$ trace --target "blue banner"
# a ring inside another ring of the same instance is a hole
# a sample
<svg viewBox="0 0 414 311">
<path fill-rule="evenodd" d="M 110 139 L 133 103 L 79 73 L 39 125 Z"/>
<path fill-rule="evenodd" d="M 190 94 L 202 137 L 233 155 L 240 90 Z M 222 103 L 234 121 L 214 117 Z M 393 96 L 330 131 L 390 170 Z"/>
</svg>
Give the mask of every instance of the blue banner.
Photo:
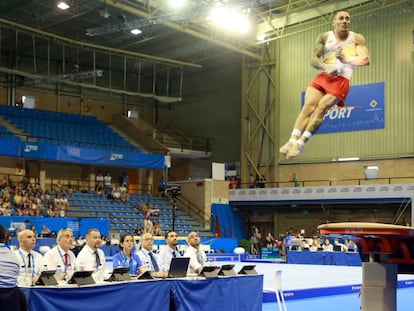
<svg viewBox="0 0 414 311">
<path fill-rule="evenodd" d="M 43 143 L 35 142 L 24 142 L 22 141 L 20 145 L 20 156 L 24 158 L 30 158 L 37 159 L 42 160 L 40 159 L 45 159 L 47 147 L 47 144 Z"/>
<path fill-rule="evenodd" d="M 146 154 L 138 152 L 119 151 L 100 149 L 84 148 L 56 145 L 50 145 L 47 151 L 47 159 L 51 160 L 82 163 L 86 163 L 117 166 L 128 167 L 135 167 L 159 169 L 164 169 L 164 155 Z"/>
<path fill-rule="evenodd" d="M 0 139 L 0 155 L 12 156 L 42 160 L 72 162 L 76 163 L 106 165 L 126 167 L 146 168 L 155 169 L 165 169 L 165 164 L 164 155 L 152 154 L 147 154 L 139 152 L 120 151 L 114 150 L 74 147 L 35 142 L 26 142 L 15 139 Z"/>
<path fill-rule="evenodd" d="M 383 81 L 379 83 L 367 84 L 363 85 L 351 86 L 344 107 L 333 107 L 325 114 L 324 119 L 317 134 L 357 131 L 384 129 L 385 126 L 384 121 L 385 117 L 384 116 L 385 107 L 384 92 L 385 86 Z M 304 102 L 304 91 L 302 94 L 302 106 Z"/>
<path fill-rule="evenodd" d="M 20 140 L 18 139 L 0 139 L 0 155 L 11 156 L 19 156 L 20 152 L 19 153 L 20 145 Z"/>
</svg>

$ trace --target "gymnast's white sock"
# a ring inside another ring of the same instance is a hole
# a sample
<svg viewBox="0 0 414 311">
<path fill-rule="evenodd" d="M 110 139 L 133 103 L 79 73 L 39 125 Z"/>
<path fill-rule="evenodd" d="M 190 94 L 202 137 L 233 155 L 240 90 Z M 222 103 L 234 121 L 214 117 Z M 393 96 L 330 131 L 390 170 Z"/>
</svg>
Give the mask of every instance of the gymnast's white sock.
<svg viewBox="0 0 414 311">
<path fill-rule="evenodd" d="M 298 138 L 301 137 L 302 133 L 299 129 L 294 128 L 291 134 L 291 136 L 294 136 Z"/>
<path fill-rule="evenodd" d="M 302 136 L 306 138 L 306 140 L 309 140 L 311 138 L 312 134 L 310 131 L 305 131 Z"/>
</svg>

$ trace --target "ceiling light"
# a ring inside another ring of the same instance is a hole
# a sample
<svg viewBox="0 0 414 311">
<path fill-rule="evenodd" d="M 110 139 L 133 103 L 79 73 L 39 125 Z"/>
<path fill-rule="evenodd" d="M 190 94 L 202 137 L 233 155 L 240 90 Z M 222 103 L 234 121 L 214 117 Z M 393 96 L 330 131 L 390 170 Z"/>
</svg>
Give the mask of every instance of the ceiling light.
<svg viewBox="0 0 414 311">
<path fill-rule="evenodd" d="M 183 7 L 186 1 L 187 0 L 169 0 L 169 5 L 174 8 L 179 8 Z"/>
<path fill-rule="evenodd" d="M 137 29 L 132 29 L 130 32 L 135 35 L 141 34 L 143 32 L 141 30 L 136 28 Z"/>
<path fill-rule="evenodd" d="M 264 41 L 266 38 L 266 34 L 264 33 L 260 33 L 262 34 L 258 34 L 256 37 L 257 40 L 260 41 Z"/>
<path fill-rule="evenodd" d="M 234 10 L 227 8 L 221 7 L 219 8 L 215 8 L 208 17 L 210 20 L 220 27 L 224 29 L 233 31 L 241 33 L 246 33 L 250 30 L 251 26 L 250 22 L 248 18 L 248 14 L 239 13 Z"/>
<path fill-rule="evenodd" d="M 64 1 L 62 1 L 58 3 L 57 7 L 61 9 L 61 10 L 65 10 L 71 7 Z"/>
<path fill-rule="evenodd" d="M 100 16 L 102 16 L 104 18 L 109 18 L 111 15 L 108 11 L 106 7 L 104 10 L 100 10 L 99 12 Z"/>
<path fill-rule="evenodd" d="M 338 158 L 338 161 L 357 161 L 361 159 L 358 157 L 346 157 L 344 158 Z"/>
</svg>

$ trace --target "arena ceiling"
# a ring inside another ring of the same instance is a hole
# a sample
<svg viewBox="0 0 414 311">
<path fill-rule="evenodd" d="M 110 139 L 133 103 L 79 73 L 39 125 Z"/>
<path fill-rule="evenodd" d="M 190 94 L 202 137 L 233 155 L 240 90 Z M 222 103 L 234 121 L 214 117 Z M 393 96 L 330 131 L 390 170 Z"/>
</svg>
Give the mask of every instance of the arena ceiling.
<svg viewBox="0 0 414 311">
<path fill-rule="evenodd" d="M 414 2 L 410 0 L 348 0 L 344 1 L 326 0 L 187 0 L 187 5 L 183 11 L 172 11 L 165 0 L 69 0 L 70 9 L 64 10 L 57 8 L 58 0 L 6 0 L 0 2 L 0 71 L 8 74 L 23 73 L 34 80 L 53 74 L 57 75 L 87 73 L 102 68 L 114 68 L 123 74 L 126 81 L 128 72 L 134 71 L 137 76 L 157 73 L 175 76 L 182 79 L 183 72 L 189 73 L 215 69 L 236 62 L 240 63 L 242 57 L 255 61 L 261 61 L 261 50 L 264 44 L 306 29 L 308 24 L 317 21 L 323 24 L 328 24 L 333 10 L 346 9 L 358 16 L 387 10 Z M 237 6 L 238 10 L 244 12 L 253 23 L 252 30 L 245 34 L 239 35 L 216 27 L 208 17 L 208 11 L 218 3 Z M 143 31 L 138 35 L 131 35 L 130 30 L 135 27 Z M 264 41 L 258 41 L 257 34 L 265 34 Z M 58 64 L 57 69 L 52 67 L 51 62 Z M 27 63 L 19 65 L 24 58 Z"/>
</svg>

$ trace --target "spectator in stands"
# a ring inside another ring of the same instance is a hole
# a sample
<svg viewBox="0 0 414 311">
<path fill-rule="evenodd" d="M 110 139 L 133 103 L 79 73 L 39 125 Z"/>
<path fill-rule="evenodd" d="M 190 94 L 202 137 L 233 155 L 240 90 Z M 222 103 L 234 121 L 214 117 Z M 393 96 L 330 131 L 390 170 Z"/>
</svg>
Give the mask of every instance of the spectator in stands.
<svg viewBox="0 0 414 311">
<path fill-rule="evenodd" d="M 44 265 L 44 261 L 43 256 L 39 253 L 33 250 L 36 244 L 36 235 L 32 230 L 24 229 L 18 233 L 19 249 L 15 250 L 14 252 L 17 257 L 20 267 L 22 268 L 21 272 L 24 271 L 31 274 L 33 280 L 35 282 L 40 273 L 43 269 Z"/>
<path fill-rule="evenodd" d="M 257 187 L 260 188 L 265 188 L 266 186 L 266 180 L 264 176 L 263 175 L 261 176 L 260 177 L 258 181 Z"/>
<path fill-rule="evenodd" d="M 63 194 L 64 190 L 64 187 L 61 181 L 59 180 L 58 180 L 54 188 L 55 193 L 58 194 Z"/>
<path fill-rule="evenodd" d="M 141 235 L 143 231 L 141 227 L 139 226 L 141 225 L 137 225 L 136 229 L 135 227 L 134 233 L 136 236 L 140 236 Z"/>
<path fill-rule="evenodd" d="M 127 173 L 128 172 L 124 172 L 122 177 L 120 181 L 120 185 L 125 185 L 125 186 L 127 189 L 128 191 L 129 187 L 129 177 Z"/>
<path fill-rule="evenodd" d="M 207 260 L 205 252 L 200 249 L 200 239 L 199 234 L 193 231 L 188 234 L 188 238 L 187 241 L 189 245 L 183 256 L 186 257 L 190 257 L 190 262 L 189 264 L 192 271 L 199 274 L 202 270 L 203 266 L 206 264 Z"/>
<path fill-rule="evenodd" d="M 160 224 L 156 221 L 154 221 L 153 224 L 153 232 L 154 236 L 163 236 L 163 233 L 160 227 Z"/>
<path fill-rule="evenodd" d="M 266 238 L 266 246 L 269 248 L 273 248 L 274 246 L 275 240 L 271 233 L 269 232 L 266 237 L 265 240 Z"/>
<path fill-rule="evenodd" d="M 323 251 L 333 251 L 333 246 L 330 242 L 329 238 L 325 238 L 324 240 L 324 244 L 323 242 L 322 247 Z"/>
<path fill-rule="evenodd" d="M 21 191 L 17 191 L 13 198 L 13 204 L 16 209 L 19 213 L 19 215 L 21 210 L 22 212 L 23 206 L 23 198 L 22 193 Z"/>
<path fill-rule="evenodd" d="M 111 182 L 112 178 L 109 172 L 107 172 L 107 173 L 104 177 L 104 185 L 106 194 L 110 194 L 112 190 L 112 186 Z"/>
<path fill-rule="evenodd" d="M 139 275 L 145 272 L 145 267 L 142 263 L 140 258 L 137 253 L 133 252 L 134 244 L 134 240 L 132 234 L 123 234 L 120 239 L 119 247 L 121 251 L 117 253 L 113 256 L 113 268 L 124 267 L 129 267 L 129 273 L 133 275 Z"/>
<path fill-rule="evenodd" d="M 8 180 L 7 176 L 5 175 L 4 175 L 2 180 L 1 183 L 0 187 L 1 189 L 5 189 L 5 188 L 9 187 Z"/>
<path fill-rule="evenodd" d="M 112 190 L 111 196 L 113 200 L 118 201 L 122 200 L 121 199 L 121 194 L 119 186 L 115 186 Z"/>
<path fill-rule="evenodd" d="M 295 172 L 294 174 L 293 172 L 292 180 L 294 184 L 294 187 L 300 187 L 300 182 L 298 177 Z"/>
<path fill-rule="evenodd" d="M 254 226 L 252 226 L 251 231 L 250 243 L 251 245 L 251 254 L 260 254 L 260 246 L 261 234 L 258 228 Z"/>
<path fill-rule="evenodd" d="M 292 229 L 290 228 L 286 231 L 286 235 L 284 239 L 283 240 L 283 253 L 286 254 L 292 247 L 293 242 Z"/>
<path fill-rule="evenodd" d="M 5 245 L 6 237 L 6 231 L 4 227 L 0 224 L 0 288 L 12 288 L 16 287 L 18 275 L 19 275 L 20 265 L 18 259 L 14 253 Z"/>
<path fill-rule="evenodd" d="M 66 187 L 67 191 L 68 196 L 69 195 L 72 195 L 74 190 L 73 191 L 73 187 L 70 180 L 69 180 Z"/>
<path fill-rule="evenodd" d="M 48 205 L 48 207 L 46 211 L 46 215 L 49 217 L 56 217 L 57 211 L 55 211 L 54 204 L 52 203 Z"/>
<path fill-rule="evenodd" d="M 34 234 L 35 238 L 38 237 L 38 234 L 35 226 L 33 224 L 32 226 L 31 224 L 30 229 Z"/>
<path fill-rule="evenodd" d="M 167 185 L 167 183 L 165 178 L 164 176 L 160 179 L 158 188 L 159 194 L 159 195 L 163 197 L 165 196 L 165 192 Z"/>
<path fill-rule="evenodd" d="M 51 231 L 47 226 L 45 223 L 43 226 L 42 224 L 41 234 L 40 232 L 41 236 L 42 237 L 50 237 L 51 233 Z"/>
<path fill-rule="evenodd" d="M 120 198 L 121 202 L 128 202 L 129 198 L 128 190 L 127 185 L 127 184 L 123 183 L 125 184 L 122 184 L 119 188 L 120 194 Z"/>
<path fill-rule="evenodd" d="M 158 215 L 159 209 L 153 209 L 151 208 L 149 203 L 144 203 L 143 209 L 144 217 L 144 232 L 148 232 L 153 233 L 153 224 L 151 220 L 151 216 L 155 216 Z"/>
<path fill-rule="evenodd" d="M 85 241 L 81 235 L 78 235 L 76 240 L 75 242 L 77 243 L 74 243 L 78 246 L 83 246 L 85 243 Z"/>
<path fill-rule="evenodd" d="M 255 188 L 256 184 L 256 178 L 252 175 L 254 174 L 250 174 L 249 181 L 249 188 Z"/>
<path fill-rule="evenodd" d="M 87 231 L 86 236 L 86 244 L 78 254 L 76 262 L 76 266 L 81 270 L 85 270 L 96 271 L 96 272 L 104 270 L 105 260 L 105 255 L 103 251 L 99 248 L 102 244 L 100 230 L 93 228 Z"/>
<path fill-rule="evenodd" d="M 239 189 L 241 188 L 241 178 L 239 174 L 237 174 L 236 177 L 236 188 Z"/>
<path fill-rule="evenodd" d="M 72 277 L 73 272 L 77 270 L 75 254 L 71 250 L 74 238 L 72 229 L 67 228 L 59 230 L 56 240 L 58 245 L 45 253 L 44 258 L 44 263 L 48 271 L 49 270 L 56 270 L 60 266 L 64 274 L 57 276 L 68 280 Z"/>
<path fill-rule="evenodd" d="M 60 217 L 69 217 L 70 209 L 69 201 L 68 200 L 65 194 L 64 193 L 61 197 L 60 204 L 61 204 Z"/>
<path fill-rule="evenodd" d="M 335 238 L 334 241 L 334 250 L 344 252 L 348 251 L 347 250 L 347 246 L 345 244 L 341 243 L 340 243 L 338 238 Z"/>
<path fill-rule="evenodd" d="M 352 240 L 348 240 L 348 243 L 347 248 L 348 252 L 358 252 L 358 247 L 356 243 L 354 243 L 356 242 Z"/>
<path fill-rule="evenodd" d="M 310 250 L 310 247 L 307 240 L 306 239 L 302 239 L 299 249 L 302 251 L 304 250 L 307 251 L 305 250 Z"/>
<path fill-rule="evenodd" d="M 235 176 L 231 177 L 229 185 L 230 190 L 231 189 L 236 189 L 237 187 L 237 182 L 235 177 L 233 177 Z"/>
<path fill-rule="evenodd" d="M 11 215 L 10 204 L 9 200 L 6 196 L 5 198 L 1 197 L 0 198 L 0 215 L 4 215 L 7 216 Z"/>
<path fill-rule="evenodd" d="M 174 231 L 168 231 L 165 236 L 165 238 L 167 245 L 159 254 L 158 256 L 160 264 L 160 269 L 166 271 L 168 271 L 170 266 L 171 261 L 173 257 L 181 257 L 181 256 L 177 249 L 178 241 L 178 237 L 176 232 Z"/>
<path fill-rule="evenodd" d="M 105 246 L 110 245 L 110 243 L 108 239 L 105 235 L 102 235 L 101 238 L 101 246 Z"/>
<path fill-rule="evenodd" d="M 99 172 L 96 177 L 96 183 L 95 190 L 97 194 L 104 194 L 104 177 L 101 172 Z"/>
<path fill-rule="evenodd" d="M 118 239 L 116 234 L 114 233 L 112 233 L 110 241 L 110 245 L 118 245 L 120 244 L 120 240 Z"/>
<path fill-rule="evenodd" d="M 23 189 L 28 189 L 29 183 L 29 181 L 27 177 L 25 176 L 24 176 L 21 181 L 22 182 L 20 182 Z"/>
<path fill-rule="evenodd" d="M 314 238 L 313 236 L 312 246 L 311 244 L 310 251 L 318 251 L 321 247 L 319 240 L 319 238 L 315 236 Z"/>
<path fill-rule="evenodd" d="M 19 216 L 24 216 L 29 215 L 31 199 L 30 198 L 29 192 L 25 192 L 24 196 L 23 197 L 23 209 L 21 215 L 19 213 Z"/>
<path fill-rule="evenodd" d="M 161 270 L 160 269 L 160 263 L 157 255 L 153 251 L 154 240 L 151 233 L 144 233 L 141 238 L 141 249 L 138 254 L 144 266 L 147 271 L 152 271 L 154 276 L 161 277 L 166 276 L 166 272 Z"/>
</svg>

